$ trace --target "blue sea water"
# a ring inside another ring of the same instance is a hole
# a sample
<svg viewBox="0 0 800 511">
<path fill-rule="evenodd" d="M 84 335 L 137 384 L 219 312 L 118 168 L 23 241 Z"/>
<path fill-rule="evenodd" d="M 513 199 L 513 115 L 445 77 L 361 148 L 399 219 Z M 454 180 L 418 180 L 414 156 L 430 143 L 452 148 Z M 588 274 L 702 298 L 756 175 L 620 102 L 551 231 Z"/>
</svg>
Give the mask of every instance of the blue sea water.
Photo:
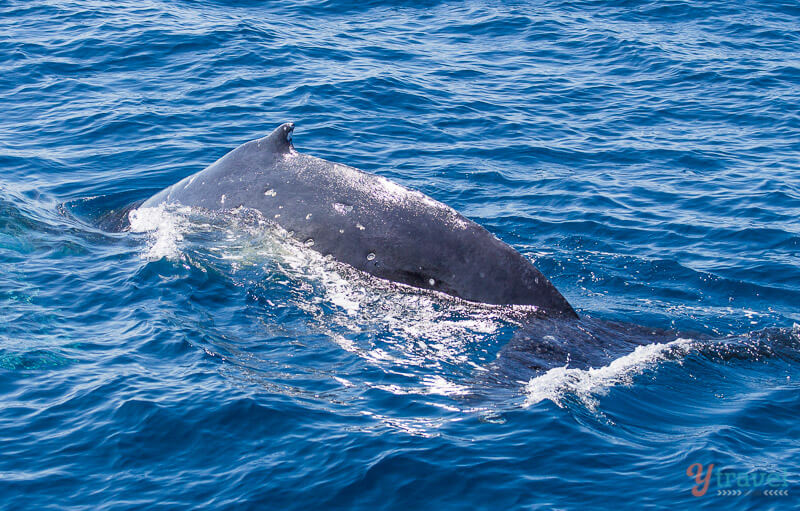
<svg viewBox="0 0 800 511">
<path fill-rule="evenodd" d="M 796 1 L 600 0 L 508 2 L 169 1 L 9 0 L 0 8 L 0 509 L 481 509 L 688 508 L 785 509 L 797 506 L 800 495 L 800 10 Z M 534 261 L 583 316 L 578 324 L 527 320 L 507 311 L 455 303 L 353 275 L 237 215 L 178 210 L 143 210 L 129 232 L 109 232 L 100 220 L 211 163 L 234 147 L 293 120 L 297 150 L 371 171 L 433 196 L 478 222 Z"/>
</svg>

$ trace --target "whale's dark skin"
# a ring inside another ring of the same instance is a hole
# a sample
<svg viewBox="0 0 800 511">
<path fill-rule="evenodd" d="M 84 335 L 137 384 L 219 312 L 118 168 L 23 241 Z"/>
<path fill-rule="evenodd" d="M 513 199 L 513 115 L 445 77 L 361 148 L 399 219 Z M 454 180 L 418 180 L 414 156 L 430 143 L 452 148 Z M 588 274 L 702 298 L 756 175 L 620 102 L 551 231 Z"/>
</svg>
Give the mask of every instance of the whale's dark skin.
<svg viewBox="0 0 800 511">
<path fill-rule="evenodd" d="M 141 207 L 153 207 L 165 202 L 216 210 L 243 207 L 255 209 L 291 233 L 294 238 L 323 254 L 380 278 L 424 289 L 434 290 L 470 301 L 491 304 L 533 305 L 549 315 L 577 317 L 572 307 L 544 275 L 519 253 L 483 228 L 445 205 L 419 192 L 410 190 L 381 177 L 344 165 L 298 153 L 291 144 L 292 122 L 280 126 L 269 136 L 248 142 L 233 150 L 205 169 L 161 191 L 144 202 Z"/>
</svg>

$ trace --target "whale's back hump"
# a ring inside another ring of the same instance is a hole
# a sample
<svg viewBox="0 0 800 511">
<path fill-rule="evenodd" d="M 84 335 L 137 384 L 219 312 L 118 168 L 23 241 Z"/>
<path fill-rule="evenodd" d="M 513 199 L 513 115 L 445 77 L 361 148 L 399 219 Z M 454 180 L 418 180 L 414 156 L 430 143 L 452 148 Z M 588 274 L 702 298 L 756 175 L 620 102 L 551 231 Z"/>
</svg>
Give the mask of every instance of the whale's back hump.
<svg viewBox="0 0 800 511">
<path fill-rule="evenodd" d="M 294 238 L 317 251 L 377 277 L 417 287 L 441 292 L 471 301 L 502 305 L 533 305 L 553 313 L 576 316 L 571 306 L 549 281 L 530 261 L 482 227 L 441 202 L 382 177 L 344 165 L 296 152 L 290 139 L 295 125 L 287 122 L 268 135 L 241 145 L 205 169 L 163 190 L 144 203 L 145 208 L 171 202 L 213 210 L 243 207 L 254 209 L 292 234 Z"/>
</svg>

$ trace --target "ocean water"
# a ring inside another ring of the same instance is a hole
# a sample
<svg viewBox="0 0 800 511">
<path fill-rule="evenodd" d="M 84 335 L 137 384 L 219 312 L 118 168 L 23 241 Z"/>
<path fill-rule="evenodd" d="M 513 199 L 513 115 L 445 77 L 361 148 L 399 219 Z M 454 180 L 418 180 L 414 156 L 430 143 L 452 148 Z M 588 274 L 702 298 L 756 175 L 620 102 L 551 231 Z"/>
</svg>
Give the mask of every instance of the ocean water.
<svg viewBox="0 0 800 511">
<path fill-rule="evenodd" d="M 800 502 L 800 10 L 796 1 L 600 0 L 509 2 L 167 1 L 6 1 L 0 5 L 0 509 L 486 509 L 683 508 L 788 509 Z M 401 289 L 358 275 L 284 239 L 243 211 L 213 214 L 182 208 L 137 211 L 130 231 L 108 231 L 103 219 L 210 164 L 235 146 L 294 120 L 297 150 L 355 166 L 420 190 L 478 222 L 532 260 L 580 312 L 581 322 L 531 320 L 517 311 L 471 305 Z"/>
</svg>

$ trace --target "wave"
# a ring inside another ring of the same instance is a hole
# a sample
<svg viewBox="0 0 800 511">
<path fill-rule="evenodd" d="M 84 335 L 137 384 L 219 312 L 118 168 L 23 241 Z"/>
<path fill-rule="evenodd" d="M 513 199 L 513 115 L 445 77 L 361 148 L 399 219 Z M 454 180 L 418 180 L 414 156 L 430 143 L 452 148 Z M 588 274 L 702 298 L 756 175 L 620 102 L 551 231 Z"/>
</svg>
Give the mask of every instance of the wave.
<svg viewBox="0 0 800 511">
<path fill-rule="evenodd" d="M 700 339 L 680 338 L 664 343 L 659 342 L 635 347 L 631 353 L 613 359 L 606 365 L 582 368 L 567 365 L 551 368 L 542 374 L 532 377 L 525 386 L 525 406 L 531 406 L 547 400 L 562 408 L 575 404 L 582 406 L 593 412 L 598 412 L 599 399 L 615 387 L 633 385 L 636 378 L 650 371 L 655 379 L 659 368 L 667 364 L 683 365 L 690 356 L 704 363 L 723 364 L 735 360 L 754 362 L 773 359 L 781 360 L 797 365 L 800 361 L 800 324 L 796 324 L 791 328 L 769 328 L 743 335 L 716 339 L 710 338 Z"/>
<path fill-rule="evenodd" d="M 597 396 L 604 394 L 612 387 L 619 385 L 631 385 L 634 377 L 668 360 L 678 360 L 692 349 L 693 341 L 689 339 L 679 339 L 665 344 L 659 343 L 636 347 L 632 353 L 616 359 L 606 366 L 586 369 L 559 367 L 551 369 L 542 375 L 531 378 L 525 389 L 526 395 L 525 406 L 531 406 L 546 399 L 563 408 L 568 399 L 574 398 L 594 412 L 598 407 Z"/>
</svg>

